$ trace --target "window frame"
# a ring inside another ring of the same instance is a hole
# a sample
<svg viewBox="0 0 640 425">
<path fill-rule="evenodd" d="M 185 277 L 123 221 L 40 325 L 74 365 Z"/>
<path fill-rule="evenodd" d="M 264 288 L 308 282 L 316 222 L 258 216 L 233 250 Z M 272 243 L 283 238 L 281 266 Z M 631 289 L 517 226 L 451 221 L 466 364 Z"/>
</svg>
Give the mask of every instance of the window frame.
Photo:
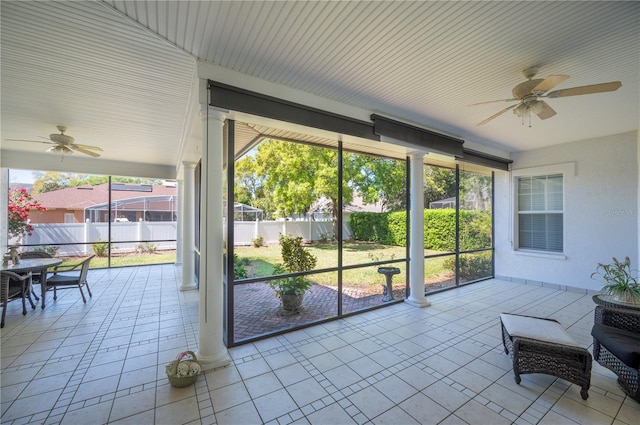
<svg viewBox="0 0 640 425">
<path fill-rule="evenodd" d="M 512 232 L 513 250 L 517 253 L 542 256 L 554 258 L 564 258 L 567 251 L 566 225 L 567 221 L 567 194 L 569 179 L 575 176 L 575 162 L 545 166 L 512 170 L 512 189 L 511 193 L 512 199 L 512 217 L 513 221 Z M 519 196 L 519 181 L 523 178 L 531 178 L 559 175 L 562 177 L 562 210 L 550 210 L 540 211 L 541 214 L 562 214 L 562 251 L 554 251 L 520 246 L 520 231 L 519 227 L 520 223 Z"/>
</svg>

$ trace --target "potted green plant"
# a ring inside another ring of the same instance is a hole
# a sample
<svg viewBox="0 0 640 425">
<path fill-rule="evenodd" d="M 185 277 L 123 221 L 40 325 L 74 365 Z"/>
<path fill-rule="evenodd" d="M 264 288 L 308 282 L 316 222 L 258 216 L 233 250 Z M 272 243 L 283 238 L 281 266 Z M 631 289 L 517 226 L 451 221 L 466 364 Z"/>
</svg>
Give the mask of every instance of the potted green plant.
<svg viewBox="0 0 640 425">
<path fill-rule="evenodd" d="M 631 269 L 631 263 L 629 257 L 625 257 L 625 260 L 622 262 L 613 257 L 613 262 L 609 264 L 598 263 L 598 265 L 595 272 L 591 274 L 591 278 L 598 276 L 607 283 L 602 287 L 602 293 L 606 295 L 610 295 L 613 299 L 619 302 L 635 304 L 640 304 L 640 286 L 637 279 L 637 273 L 634 277 L 634 270 Z"/>
<path fill-rule="evenodd" d="M 302 246 L 302 237 L 294 238 L 290 236 L 280 235 L 279 241 L 281 246 L 281 252 L 283 260 L 283 264 L 277 264 L 274 268 L 274 274 L 280 274 L 301 272 L 311 270 L 316 266 L 317 258 L 310 253 L 306 248 Z M 312 287 L 312 283 L 304 276 L 290 276 L 268 281 L 269 286 L 275 290 L 275 295 L 281 299 L 283 309 L 290 311 L 295 311 L 299 309 L 302 304 L 305 292 Z"/>
</svg>

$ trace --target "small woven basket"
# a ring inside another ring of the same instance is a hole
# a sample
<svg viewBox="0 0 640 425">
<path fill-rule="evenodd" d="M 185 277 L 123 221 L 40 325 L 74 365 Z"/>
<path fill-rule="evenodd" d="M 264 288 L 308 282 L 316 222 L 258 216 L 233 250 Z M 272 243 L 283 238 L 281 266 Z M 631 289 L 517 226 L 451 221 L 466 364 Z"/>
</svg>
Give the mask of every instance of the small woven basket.
<svg viewBox="0 0 640 425">
<path fill-rule="evenodd" d="M 175 360 L 171 361 L 166 367 L 166 373 L 170 384 L 174 387 L 181 388 L 189 386 L 195 383 L 201 370 L 201 366 L 194 352 L 190 351 L 184 351 L 186 352 L 179 353 Z M 177 376 L 176 370 L 181 363 L 187 364 L 190 368 L 192 363 L 198 364 L 198 373 L 193 375 L 181 376 Z M 189 359 L 184 359 L 188 354 L 191 358 Z"/>
</svg>

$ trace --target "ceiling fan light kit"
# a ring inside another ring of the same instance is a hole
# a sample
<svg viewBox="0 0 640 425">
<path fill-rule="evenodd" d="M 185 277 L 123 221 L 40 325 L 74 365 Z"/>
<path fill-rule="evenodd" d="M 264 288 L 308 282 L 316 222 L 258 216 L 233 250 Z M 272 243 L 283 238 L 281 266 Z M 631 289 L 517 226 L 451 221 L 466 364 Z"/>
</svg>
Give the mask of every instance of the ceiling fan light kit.
<svg viewBox="0 0 640 425">
<path fill-rule="evenodd" d="M 540 67 L 530 67 L 522 71 L 522 74 L 527 80 L 515 86 L 512 90 L 513 98 L 500 100 L 476 103 L 468 106 L 472 106 L 500 102 L 507 102 L 518 101 L 519 103 L 509 106 L 477 124 L 479 126 L 487 123 L 500 116 L 510 110 L 516 115 L 522 119 L 523 126 L 526 118 L 528 118 L 529 124 L 531 128 L 531 114 L 536 115 L 542 120 L 550 118 L 557 114 L 553 108 L 539 98 L 555 98 L 588 94 L 603 93 L 617 90 L 623 84 L 619 81 L 562 89 L 549 92 L 554 87 L 568 79 L 569 75 L 551 75 L 543 79 L 532 79 L 537 73 Z"/>
</svg>

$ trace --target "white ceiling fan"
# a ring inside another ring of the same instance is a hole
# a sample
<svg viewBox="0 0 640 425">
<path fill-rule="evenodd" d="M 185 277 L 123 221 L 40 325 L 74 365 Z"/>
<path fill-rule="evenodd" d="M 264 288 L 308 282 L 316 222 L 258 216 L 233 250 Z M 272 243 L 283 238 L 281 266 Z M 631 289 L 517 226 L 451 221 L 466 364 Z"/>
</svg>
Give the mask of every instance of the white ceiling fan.
<svg viewBox="0 0 640 425">
<path fill-rule="evenodd" d="M 65 154 L 71 154 L 74 152 L 79 152 L 95 158 L 99 157 L 101 155 L 93 151 L 103 151 L 100 147 L 80 144 L 74 144 L 74 138 L 64 134 L 67 130 L 66 126 L 60 125 L 56 127 L 60 131 L 60 135 L 56 133 L 50 134 L 48 138 L 39 136 L 47 141 L 26 140 L 16 139 L 6 139 L 12 141 L 20 141 L 53 145 L 46 150 L 50 152 L 59 153 L 64 157 Z"/>
<path fill-rule="evenodd" d="M 522 71 L 522 75 L 528 80 L 515 86 L 512 91 L 513 98 L 477 103 L 468 106 L 473 106 L 501 102 L 519 102 L 500 111 L 477 124 L 479 126 L 485 124 L 498 117 L 512 109 L 513 113 L 522 118 L 523 124 L 526 116 L 529 120 L 529 127 L 531 127 L 531 114 L 535 114 L 542 120 L 553 117 L 556 113 L 542 98 L 554 98 L 608 92 L 617 90 L 623 84 L 619 81 L 562 89 L 548 92 L 557 85 L 568 79 L 569 75 L 551 75 L 543 79 L 531 79 L 538 73 L 539 67 L 531 67 Z"/>
</svg>

